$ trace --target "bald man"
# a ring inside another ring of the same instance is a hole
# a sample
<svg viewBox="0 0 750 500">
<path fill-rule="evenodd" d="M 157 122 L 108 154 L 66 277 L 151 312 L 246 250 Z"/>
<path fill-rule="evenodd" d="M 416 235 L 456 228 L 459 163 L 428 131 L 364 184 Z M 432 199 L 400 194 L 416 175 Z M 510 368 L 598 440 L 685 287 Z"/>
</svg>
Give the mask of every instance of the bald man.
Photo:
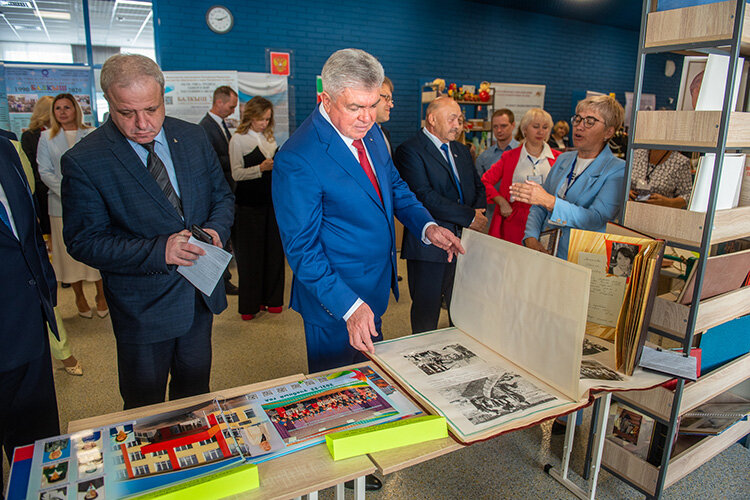
<svg viewBox="0 0 750 500">
<path fill-rule="evenodd" d="M 447 97 L 439 97 L 428 106 L 424 128 L 397 148 L 394 157 L 394 162 L 402 177 L 439 225 L 446 228 L 459 238 L 466 227 L 484 232 L 487 220 L 484 214 L 486 205 L 485 189 L 475 169 L 468 147 L 455 141 L 460 131 L 459 119 L 461 115 L 459 104 Z M 412 333 L 436 330 L 442 303 L 450 304 L 455 270 L 455 261 L 448 263 L 446 252 L 438 247 L 421 245 L 420 237 L 405 230 L 400 258 L 407 259 L 408 283 L 412 301 L 411 314 Z"/>
</svg>

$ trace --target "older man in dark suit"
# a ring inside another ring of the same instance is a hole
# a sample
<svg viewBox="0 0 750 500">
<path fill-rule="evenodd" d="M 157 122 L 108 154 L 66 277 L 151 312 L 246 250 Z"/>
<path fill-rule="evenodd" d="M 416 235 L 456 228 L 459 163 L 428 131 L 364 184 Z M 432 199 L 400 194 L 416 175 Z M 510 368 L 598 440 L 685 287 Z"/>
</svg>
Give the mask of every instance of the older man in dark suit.
<svg viewBox="0 0 750 500">
<path fill-rule="evenodd" d="M 36 440 L 59 434 L 58 413 L 52 371 L 47 331 L 48 325 L 57 336 L 54 308 L 56 301 L 56 280 L 37 221 L 33 200 L 16 150 L 9 140 L 0 137 L 0 274 L 2 278 L 0 289 L 0 340 L 3 350 L 0 360 L 0 442 L 10 463 L 14 447 L 32 443 Z M 0 491 L 3 491 L 2 473 L 0 469 Z"/>
<path fill-rule="evenodd" d="M 404 180 L 438 223 L 460 238 L 463 228 L 484 230 L 487 220 L 484 214 L 486 204 L 485 189 L 475 169 L 469 149 L 455 140 L 460 130 L 459 120 L 461 113 L 459 105 L 449 97 L 439 97 L 428 106 L 424 128 L 397 148 L 394 158 L 394 162 Z M 448 262 L 445 250 L 432 246 L 425 246 L 421 244 L 419 235 L 415 235 L 407 228 L 404 234 L 401 257 L 407 259 L 408 284 L 412 300 L 411 323 L 413 333 L 433 330 L 437 327 L 442 302 L 450 303 L 456 262 Z"/>
<path fill-rule="evenodd" d="M 234 198 L 223 176 L 216 155 L 200 126 L 165 116 L 163 75 L 157 65 L 146 57 L 135 55 L 116 55 L 107 60 L 101 70 L 101 86 L 110 105 L 111 119 L 65 154 L 62 160 L 63 181 L 62 190 L 65 241 L 71 256 L 101 271 L 117 343 L 120 389 L 125 409 L 164 401 L 168 375 L 170 400 L 208 392 L 211 361 L 211 336 L 212 314 L 219 314 L 227 305 L 224 286 L 217 286 L 209 296 L 202 293 L 177 272 L 177 266 L 190 266 L 204 251 L 188 242 L 192 224 L 201 226 L 211 235 L 216 246 L 227 240 L 232 222 Z"/>
</svg>

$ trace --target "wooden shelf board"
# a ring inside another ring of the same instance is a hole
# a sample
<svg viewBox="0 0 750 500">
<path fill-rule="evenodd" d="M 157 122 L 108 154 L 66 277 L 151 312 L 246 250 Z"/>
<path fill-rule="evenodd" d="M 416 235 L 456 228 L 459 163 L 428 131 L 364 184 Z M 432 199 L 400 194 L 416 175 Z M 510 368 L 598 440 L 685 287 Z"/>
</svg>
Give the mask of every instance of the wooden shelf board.
<svg viewBox="0 0 750 500">
<path fill-rule="evenodd" d="M 602 457 L 602 464 L 616 472 L 645 491 L 653 493 L 655 490 L 659 469 L 632 453 L 626 450 L 620 446 L 605 438 L 604 445 L 604 449 Z"/>
<path fill-rule="evenodd" d="M 717 147 L 721 116 L 721 111 L 675 111 L 662 110 L 658 111 L 639 111 L 637 115 L 634 142 L 638 144 L 662 144 L 672 146 L 697 147 Z M 731 112 L 726 142 L 726 148 L 741 148 L 750 146 L 750 112 Z"/>
<path fill-rule="evenodd" d="M 692 43 L 700 43 L 725 40 L 732 38 L 734 25 L 735 0 L 719 3 L 648 13 L 645 44 L 645 48 L 651 48 Z M 746 9 L 741 40 L 742 54 L 750 53 L 750 12 Z"/>
<path fill-rule="evenodd" d="M 721 367 L 714 370 L 706 375 L 699 378 L 698 381 L 686 385 L 682 397 L 680 408 L 680 414 L 683 414 L 705 403 L 709 400 L 727 391 L 738 384 L 750 378 L 750 352 Z"/>
<path fill-rule="evenodd" d="M 696 444 L 671 459 L 667 472 L 665 482 L 665 489 L 681 479 L 718 454 L 750 432 L 750 421 L 740 421 L 722 433 L 716 436 L 709 436 L 703 439 Z"/>
<path fill-rule="evenodd" d="M 695 382 L 686 384 L 682 396 L 680 408 L 680 415 L 687 412 L 723 393 L 745 380 L 750 379 L 750 352 L 700 378 Z M 617 394 L 618 399 L 637 408 L 641 408 L 664 421 L 669 421 L 673 402 L 674 392 L 661 387 L 642 391 L 624 391 Z"/>
<path fill-rule="evenodd" d="M 708 299 L 704 299 L 700 303 L 694 332 L 704 332 L 709 329 L 750 313 L 750 287 L 744 287 Z M 684 339 L 686 334 L 686 327 L 690 311 L 690 306 L 677 303 L 663 297 L 656 297 L 651 317 L 651 326 L 673 334 Z"/>
<path fill-rule="evenodd" d="M 687 245 L 700 246 L 705 218 L 705 213 L 628 201 L 626 208 L 624 226 L 649 235 L 653 237 Z M 723 210 L 716 210 L 714 217 L 714 223 L 711 238 L 711 244 L 727 241 L 750 236 L 750 206 L 746 206 Z"/>
</svg>

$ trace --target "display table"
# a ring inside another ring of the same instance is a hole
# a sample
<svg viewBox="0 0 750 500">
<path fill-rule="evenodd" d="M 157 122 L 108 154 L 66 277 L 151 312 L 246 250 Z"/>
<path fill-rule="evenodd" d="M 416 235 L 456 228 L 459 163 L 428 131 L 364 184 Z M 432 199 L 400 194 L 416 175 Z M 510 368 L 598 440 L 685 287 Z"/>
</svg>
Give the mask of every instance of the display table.
<svg viewBox="0 0 750 500">
<path fill-rule="evenodd" d="M 355 483 L 355 498 L 364 498 L 364 476 L 375 472 L 376 468 L 367 456 L 360 456 L 334 462 L 324 443 L 258 464 L 260 487 L 231 498 L 264 499 L 286 499 L 308 495 L 308 498 L 316 498 L 318 490 L 337 486 L 337 498 L 343 498 L 343 482 L 358 479 Z M 70 422 L 68 426 L 69 433 L 143 417 L 189 406 L 213 397 L 226 398 L 237 396 L 305 379 L 303 373 L 291 376 L 178 400 L 163 403 Z"/>
</svg>

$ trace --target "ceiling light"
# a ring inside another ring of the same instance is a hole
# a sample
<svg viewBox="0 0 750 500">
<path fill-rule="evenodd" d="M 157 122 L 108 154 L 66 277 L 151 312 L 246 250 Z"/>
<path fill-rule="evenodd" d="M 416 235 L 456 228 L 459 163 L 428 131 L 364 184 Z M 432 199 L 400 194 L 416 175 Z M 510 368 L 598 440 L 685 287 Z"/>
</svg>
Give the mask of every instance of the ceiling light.
<svg viewBox="0 0 750 500">
<path fill-rule="evenodd" d="M 39 10 L 38 13 L 39 17 L 48 19 L 63 20 L 70 20 L 71 18 L 70 13 L 66 12 L 53 11 Z"/>
<path fill-rule="evenodd" d="M 4 0 L 0 0 L 0 6 L 4 7 L 23 8 L 32 8 L 31 2 L 25 1 L 18 1 Z"/>
<path fill-rule="evenodd" d="M 126 5 L 133 5 L 138 6 L 149 7 L 149 9 L 152 5 L 151 1 L 129 0 L 116 0 L 115 4 Z"/>
</svg>

